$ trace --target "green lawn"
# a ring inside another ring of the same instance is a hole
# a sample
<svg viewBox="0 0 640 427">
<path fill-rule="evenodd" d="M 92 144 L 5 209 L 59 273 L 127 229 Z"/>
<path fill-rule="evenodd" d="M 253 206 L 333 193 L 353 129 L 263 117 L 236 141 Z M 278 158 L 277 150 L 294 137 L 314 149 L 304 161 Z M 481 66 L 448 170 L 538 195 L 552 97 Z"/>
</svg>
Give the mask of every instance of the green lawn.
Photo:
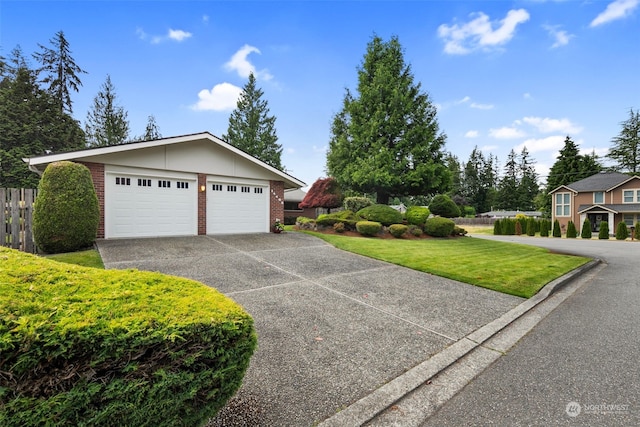
<svg viewBox="0 0 640 427">
<path fill-rule="evenodd" d="M 479 239 L 470 237 L 446 239 L 424 239 L 420 240 L 384 239 L 353 237 L 307 232 L 324 240 L 340 249 L 425 272 L 509 294 L 528 298 L 536 294 L 544 285 L 570 271 L 588 262 L 588 258 L 550 253 L 547 249 L 530 246 Z"/>
<path fill-rule="evenodd" d="M 45 256 L 49 259 L 61 262 L 83 266 L 104 269 L 104 265 L 98 251 L 94 249 L 88 250 L 51 255 Z"/>
</svg>

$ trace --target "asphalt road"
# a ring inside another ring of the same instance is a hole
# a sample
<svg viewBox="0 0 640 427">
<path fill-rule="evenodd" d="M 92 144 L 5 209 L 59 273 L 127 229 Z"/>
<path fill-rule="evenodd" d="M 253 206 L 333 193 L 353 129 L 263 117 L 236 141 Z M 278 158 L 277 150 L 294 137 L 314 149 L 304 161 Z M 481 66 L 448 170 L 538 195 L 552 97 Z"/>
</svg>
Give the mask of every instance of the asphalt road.
<svg viewBox="0 0 640 427">
<path fill-rule="evenodd" d="M 597 274 L 591 277 L 563 303 L 545 318 L 504 356 L 498 359 L 425 422 L 423 426 L 460 426 L 464 425 L 527 426 L 571 425 L 590 426 L 640 426 L 640 372 L 639 368 L 640 342 L 640 242 L 545 238 L 506 236 L 486 236 L 486 238 L 547 247 L 555 251 L 578 254 L 602 259 L 606 264 Z"/>
</svg>

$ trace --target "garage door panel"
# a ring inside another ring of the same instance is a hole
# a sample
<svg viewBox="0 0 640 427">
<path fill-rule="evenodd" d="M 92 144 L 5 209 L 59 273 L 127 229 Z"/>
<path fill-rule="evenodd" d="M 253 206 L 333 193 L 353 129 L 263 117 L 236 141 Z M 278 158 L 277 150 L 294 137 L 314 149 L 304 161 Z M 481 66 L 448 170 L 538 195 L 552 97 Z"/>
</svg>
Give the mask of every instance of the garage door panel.
<svg viewBox="0 0 640 427">
<path fill-rule="evenodd" d="M 116 184 L 116 177 L 123 174 L 107 174 L 106 178 L 107 182 L 105 200 L 106 237 L 144 237 L 178 235 L 192 235 L 197 234 L 197 189 L 195 177 L 191 180 L 148 176 L 142 174 L 130 176 L 130 185 Z M 177 181 L 185 183 L 182 188 L 178 188 Z"/>
<path fill-rule="evenodd" d="M 207 186 L 207 233 L 213 234 L 268 232 L 268 187 L 264 185 L 233 184 L 221 182 L 209 182 Z"/>
</svg>

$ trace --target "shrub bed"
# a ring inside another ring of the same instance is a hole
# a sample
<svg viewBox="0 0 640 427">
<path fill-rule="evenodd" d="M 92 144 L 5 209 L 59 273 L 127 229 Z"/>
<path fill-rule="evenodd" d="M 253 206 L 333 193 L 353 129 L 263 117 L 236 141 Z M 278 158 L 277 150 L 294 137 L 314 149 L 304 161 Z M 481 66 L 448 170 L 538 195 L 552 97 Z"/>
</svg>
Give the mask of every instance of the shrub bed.
<svg viewBox="0 0 640 427">
<path fill-rule="evenodd" d="M 354 230 L 357 222 L 361 218 L 358 218 L 352 211 L 345 210 L 337 212 L 326 214 L 320 214 L 316 220 L 316 224 L 321 227 L 331 227 L 337 223 L 343 223 L 346 230 Z"/>
<path fill-rule="evenodd" d="M 408 226 L 401 224 L 393 224 L 388 228 L 391 235 L 397 238 L 401 238 L 408 230 Z"/>
<path fill-rule="evenodd" d="M 378 222 L 370 221 L 360 221 L 356 223 L 356 228 L 359 233 L 366 236 L 373 236 L 379 233 L 382 229 L 382 224 Z"/>
<path fill-rule="evenodd" d="M 313 219 L 306 217 L 299 216 L 301 217 L 297 217 L 295 225 L 300 229 L 303 230 L 315 230 L 316 226 L 316 221 Z"/>
<path fill-rule="evenodd" d="M 427 220 L 425 224 L 424 231 L 426 234 L 435 237 L 446 237 L 451 235 L 455 227 L 455 222 L 451 219 L 439 217 L 434 217 Z"/>
<path fill-rule="evenodd" d="M 240 306 L 215 290 L 194 281 L 150 272 L 103 270 L 69 265 L 0 247 L 0 409 L 0 425 L 7 427 L 51 425 L 60 426 L 152 426 L 201 426 L 221 408 L 240 386 L 257 341 L 252 319 Z"/>
</svg>

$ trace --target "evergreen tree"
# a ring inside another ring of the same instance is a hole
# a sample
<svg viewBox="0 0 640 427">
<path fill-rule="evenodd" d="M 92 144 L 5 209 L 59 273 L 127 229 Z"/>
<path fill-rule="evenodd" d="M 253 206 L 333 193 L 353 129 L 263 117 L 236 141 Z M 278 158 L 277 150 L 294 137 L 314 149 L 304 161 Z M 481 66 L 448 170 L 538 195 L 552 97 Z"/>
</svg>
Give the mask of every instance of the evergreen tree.
<svg viewBox="0 0 640 427">
<path fill-rule="evenodd" d="M 577 236 L 577 230 L 573 221 L 569 221 L 567 225 L 566 237 L 569 238 L 576 238 Z"/>
<path fill-rule="evenodd" d="M 626 225 L 622 220 L 621 222 L 619 222 L 616 228 L 616 231 L 615 236 L 616 240 L 625 240 L 629 237 L 629 233 L 628 229 Z"/>
<path fill-rule="evenodd" d="M 388 204 L 389 198 L 395 196 L 429 195 L 446 192 L 451 184 L 450 174 L 444 162 L 444 145 L 447 137 L 440 132 L 436 116 L 437 111 L 426 93 L 422 92 L 420 83 L 415 83 L 410 66 L 405 63 L 401 46 L 397 36 L 386 42 L 375 35 L 368 45 L 362 64 L 359 68 L 357 94 L 353 96 L 348 89 L 343 100 L 342 110 L 334 116 L 327 160 L 327 172 L 337 179 L 343 189 L 375 194 L 379 204 Z"/>
<path fill-rule="evenodd" d="M 122 106 L 117 105 L 116 100 L 117 96 L 109 75 L 95 98 L 91 109 L 87 114 L 87 118 L 85 124 L 85 130 L 87 138 L 87 145 L 91 147 L 111 146 L 121 144 L 126 142 L 129 136 L 129 123 L 127 117 L 128 115 Z"/>
<path fill-rule="evenodd" d="M 470 157 L 465 166 L 462 183 L 462 193 L 467 203 L 473 207 L 478 214 L 492 210 L 494 204 L 496 199 L 497 173 L 495 169 L 497 166 L 497 159 L 490 155 L 487 159 L 476 146 L 471 153 Z"/>
<path fill-rule="evenodd" d="M 36 72 L 28 68 L 21 55 L 14 55 L 10 74 L 6 75 L 0 83 L 0 187 L 12 187 L 37 188 L 39 177 L 28 169 L 22 158 L 78 149 L 84 146 L 84 134 L 78 122 L 58 109 L 56 100 L 48 93 L 38 86 Z M 19 49 L 13 52 L 19 54 Z"/>
<path fill-rule="evenodd" d="M 600 224 L 598 239 L 608 240 L 609 238 L 609 231 L 608 222 L 603 220 Z"/>
<path fill-rule="evenodd" d="M 148 116 L 148 121 L 146 126 L 145 133 L 142 138 L 143 141 L 147 141 L 161 139 L 162 135 L 157 124 L 154 115 Z"/>
<path fill-rule="evenodd" d="M 517 157 L 515 151 L 512 149 L 509 153 L 505 164 L 503 177 L 500 180 L 497 191 L 496 208 L 507 210 L 515 210 L 520 208 L 519 204 L 520 198 L 518 193 L 520 177 L 519 179 Z"/>
<path fill-rule="evenodd" d="M 466 205 L 466 201 L 462 193 L 462 175 L 463 175 L 460 162 L 458 158 L 454 155 L 448 152 L 445 158 L 445 164 L 446 164 L 451 176 L 451 184 L 450 189 L 447 194 L 457 203 L 462 205 Z"/>
<path fill-rule="evenodd" d="M 280 170 L 285 170 L 281 162 L 282 146 L 277 141 L 275 126 L 276 116 L 269 116 L 268 102 L 262 98 L 264 92 L 256 86 L 255 76 L 251 72 L 248 82 L 244 87 L 236 106 L 229 119 L 227 134 L 223 135 L 223 139 L 232 145 L 247 153 Z"/>
<path fill-rule="evenodd" d="M 71 54 L 69 44 L 64 35 L 63 31 L 58 31 L 50 41 L 51 47 L 46 47 L 38 43 L 41 51 L 34 54 L 34 58 L 41 64 L 41 68 L 37 72 L 46 74 L 42 82 L 49 85 L 48 90 L 59 104 L 60 111 L 72 114 L 72 104 L 70 91 L 78 92 L 79 88 L 82 84 L 79 75 L 87 73 L 77 65 Z"/>
<path fill-rule="evenodd" d="M 526 147 L 523 147 L 520 157 L 518 168 L 519 173 L 518 198 L 518 208 L 525 211 L 533 210 L 535 207 L 535 198 L 539 192 L 538 177 L 535 168 L 535 161 L 530 156 Z"/>
<path fill-rule="evenodd" d="M 609 151 L 607 157 L 617 162 L 616 168 L 619 170 L 636 174 L 640 171 L 640 110 L 634 111 L 630 108 L 629 117 L 626 121 L 621 123 L 622 129 L 619 135 L 612 139 L 613 146 Z"/>
<path fill-rule="evenodd" d="M 561 237 L 561 229 L 559 221 L 556 219 L 553 224 L 553 226 L 552 233 L 553 237 Z"/>
<path fill-rule="evenodd" d="M 551 211 L 551 196 L 547 194 L 562 185 L 566 185 L 572 183 L 600 172 L 603 168 L 599 162 L 595 153 L 591 155 L 581 155 L 575 142 L 567 135 L 563 148 L 560 151 L 556 161 L 551 168 L 547 179 L 546 192 L 547 196 L 544 199 L 544 205 L 540 208 L 545 214 L 550 215 Z"/>
</svg>

